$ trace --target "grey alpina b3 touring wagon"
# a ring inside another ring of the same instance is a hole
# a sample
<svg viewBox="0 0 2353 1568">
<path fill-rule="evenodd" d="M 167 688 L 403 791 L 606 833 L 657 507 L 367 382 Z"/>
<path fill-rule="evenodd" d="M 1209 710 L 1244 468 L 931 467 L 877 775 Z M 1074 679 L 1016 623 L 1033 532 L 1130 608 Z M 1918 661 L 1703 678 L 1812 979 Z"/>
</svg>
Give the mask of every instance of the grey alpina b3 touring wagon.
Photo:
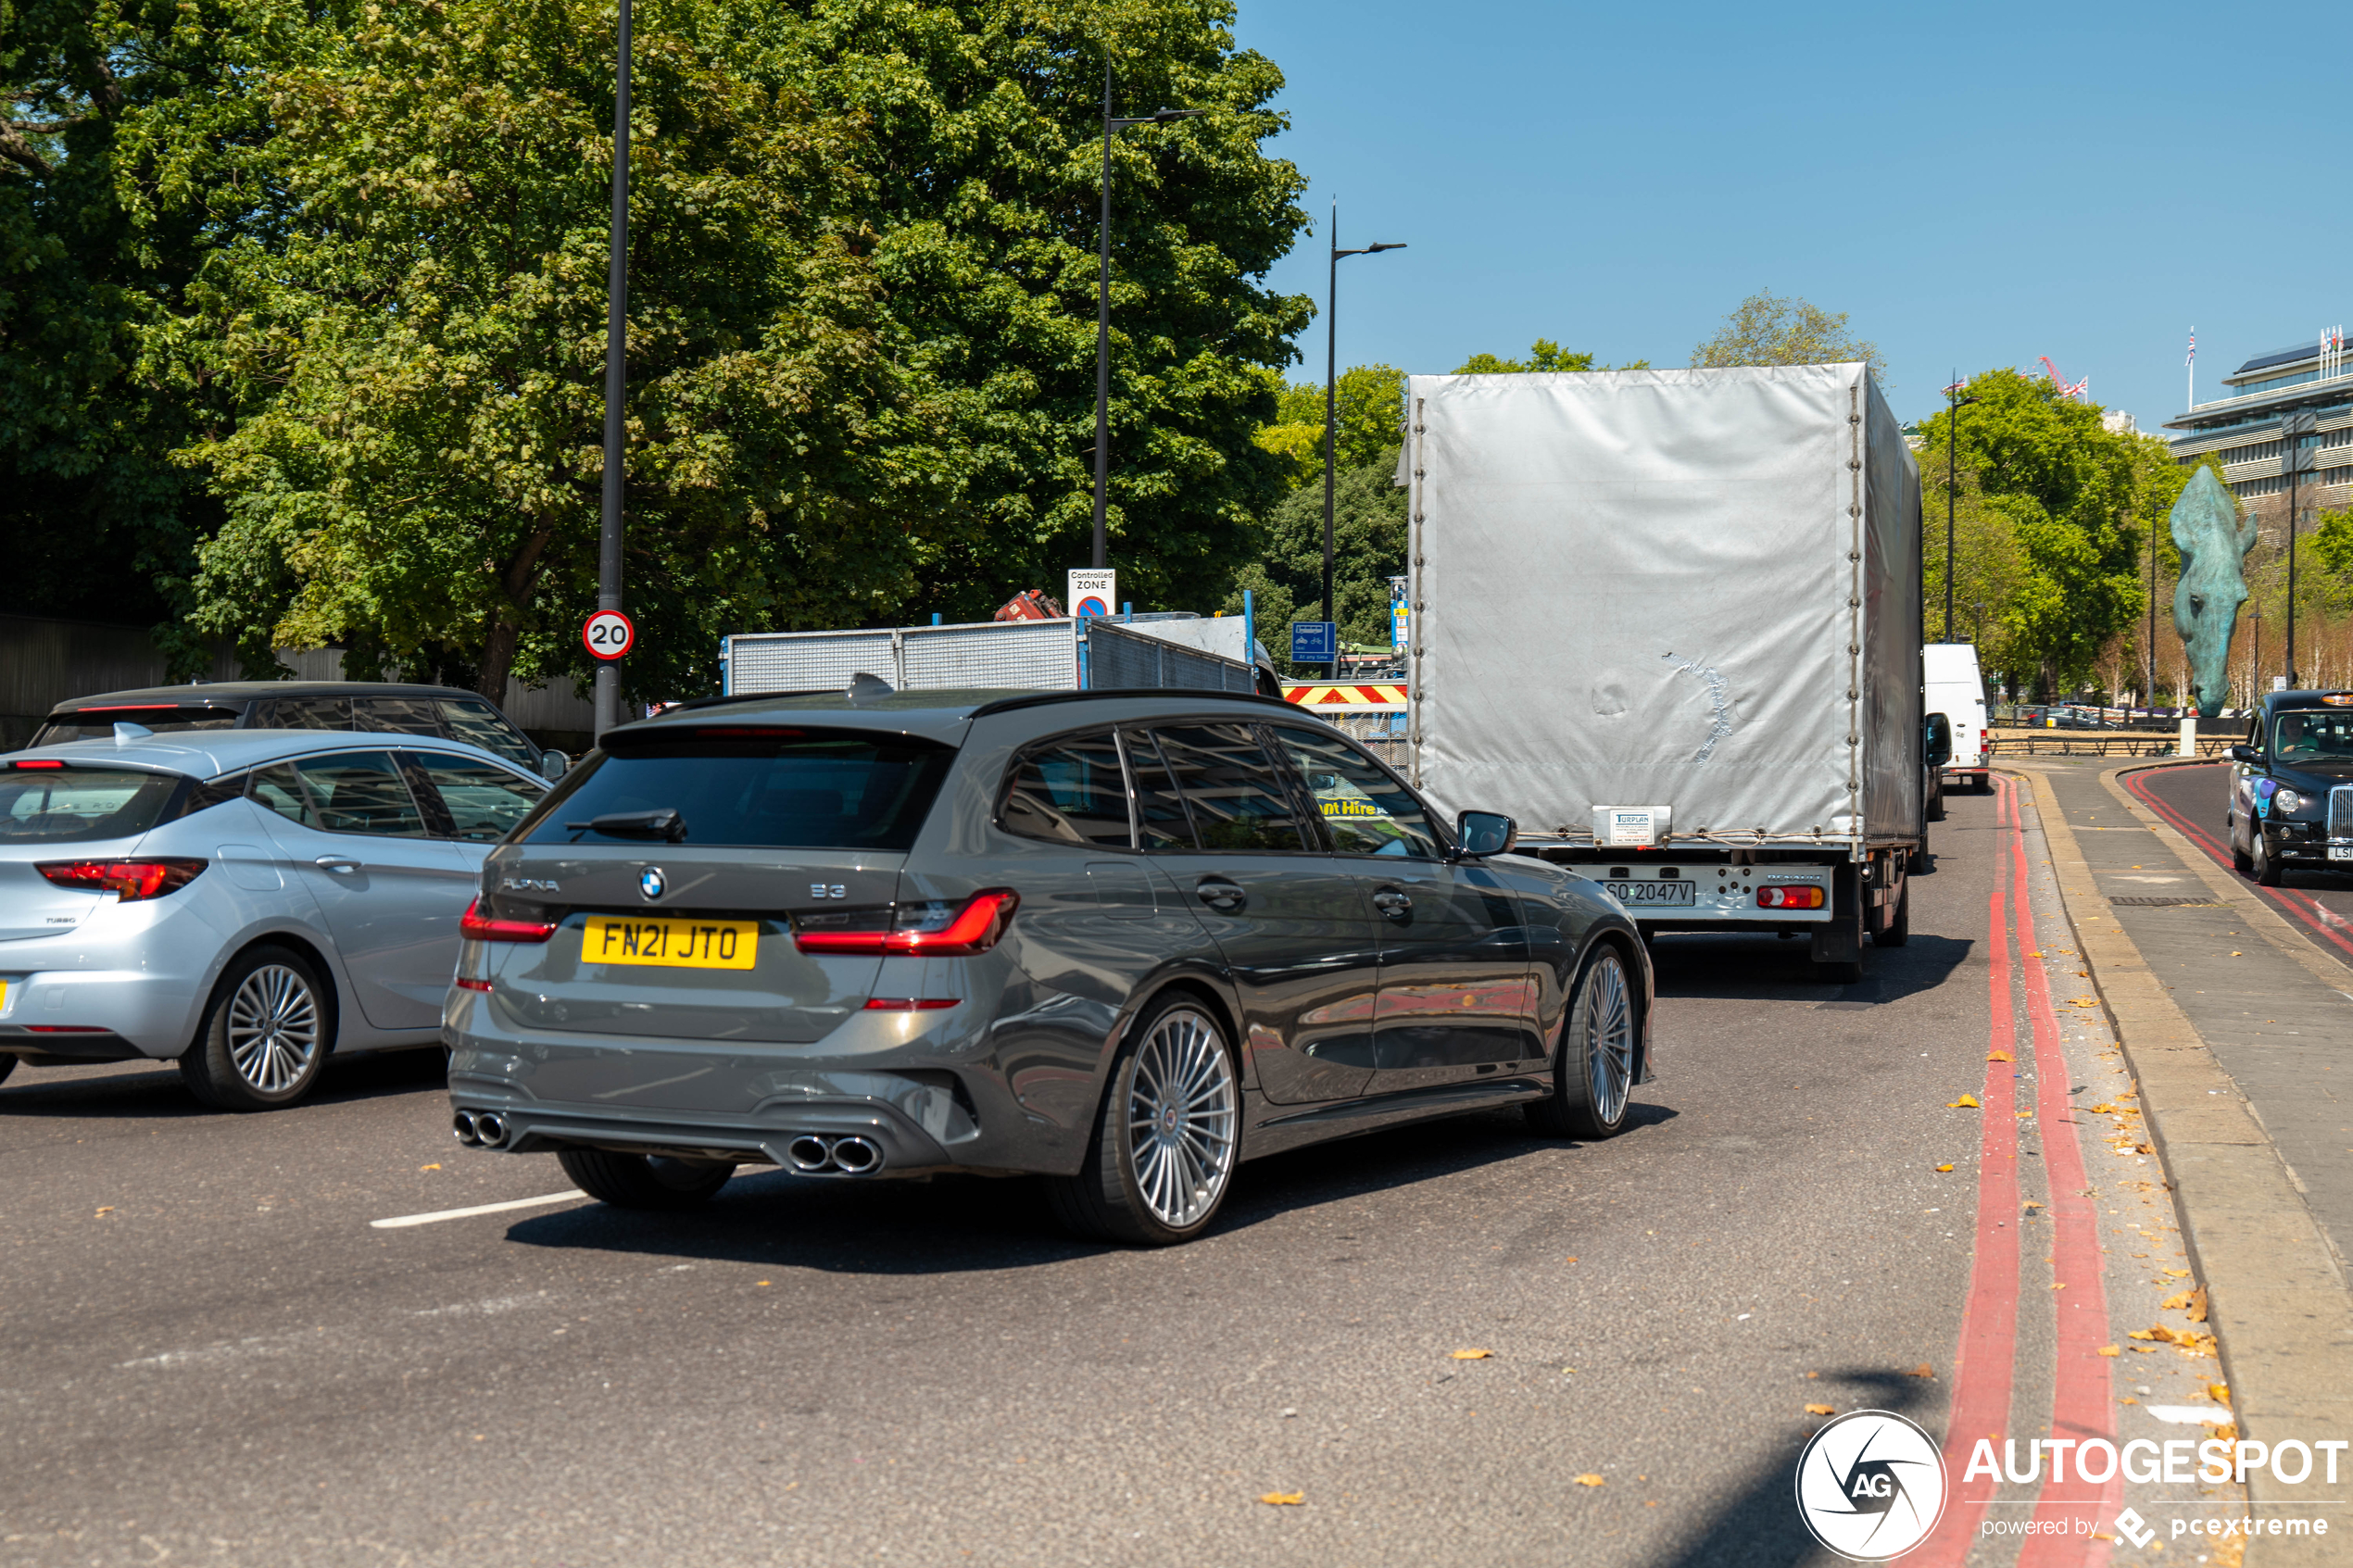
<svg viewBox="0 0 2353 1568">
<path fill-rule="evenodd" d="M 1615 1134 L 1650 1065 L 1651 967 L 1632 922 L 1598 884 L 1512 853 L 1510 820 L 1472 810 L 1451 825 L 1340 732 L 1276 699 L 1190 692 L 905 692 L 863 678 L 847 694 L 714 699 L 613 731 L 488 857 L 443 1020 L 457 1135 L 462 1143 L 519 1152 L 553 1151 L 582 1188 L 610 1204 L 677 1209 L 709 1198 L 742 1163 L 841 1180 L 963 1172 L 1046 1175 L 1063 1220 L 1085 1234 L 1147 1245 L 1189 1240 L 1213 1223 L 1240 1160 L 1415 1121 L 1518 1102 L 1541 1134 L 1592 1139 Z"/>
</svg>

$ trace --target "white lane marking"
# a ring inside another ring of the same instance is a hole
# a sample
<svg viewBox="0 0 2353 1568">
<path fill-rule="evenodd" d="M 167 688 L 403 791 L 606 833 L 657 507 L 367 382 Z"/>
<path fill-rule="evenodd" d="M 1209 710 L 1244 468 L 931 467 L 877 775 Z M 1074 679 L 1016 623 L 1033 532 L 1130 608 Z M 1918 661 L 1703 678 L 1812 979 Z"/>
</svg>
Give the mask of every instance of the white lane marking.
<svg viewBox="0 0 2353 1568">
<path fill-rule="evenodd" d="M 371 1228 L 402 1228 L 564 1202 L 587 1198 L 586 1194 L 577 1189 L 537 1197 L 449 1210 L 374 1220 L 370 1222 Z"/>
<path fill-rule="evenodd" d="M 2233 1419 L 2228 1407 L 2213 1406 L 2149 1405 L 2144 1407 L 2150 1415 L 2158 1420 L 2173 1424 L 2195 1424 L 2227 1423 Z"/>
</svg>

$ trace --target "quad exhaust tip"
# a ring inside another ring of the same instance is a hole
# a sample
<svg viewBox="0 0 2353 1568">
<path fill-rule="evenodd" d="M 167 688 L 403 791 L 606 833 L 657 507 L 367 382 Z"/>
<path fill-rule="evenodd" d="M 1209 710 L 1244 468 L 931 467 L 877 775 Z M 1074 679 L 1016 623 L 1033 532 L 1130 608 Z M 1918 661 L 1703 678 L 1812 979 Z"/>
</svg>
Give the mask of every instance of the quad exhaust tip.
<svg viewBox="0 0 2353 1568">
<path fill-rule="evenodd" d="M 885 1157 L 880 1146 L 866 1137 L 855 1135 L 830 1138 L 814 1135 L 800 1135 L 787 1144 L 786 1152 L 793 1169 L 803 1174 L 869 1175 L 882 1167 Z"/>
</svg>

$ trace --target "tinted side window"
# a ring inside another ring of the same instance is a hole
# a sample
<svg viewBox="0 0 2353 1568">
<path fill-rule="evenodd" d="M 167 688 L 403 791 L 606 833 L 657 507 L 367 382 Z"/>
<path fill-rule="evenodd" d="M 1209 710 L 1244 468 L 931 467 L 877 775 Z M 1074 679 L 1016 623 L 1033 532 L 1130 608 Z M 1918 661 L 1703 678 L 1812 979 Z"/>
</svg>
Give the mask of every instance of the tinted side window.
<svg viewBox="0 0 2353 1568">
<path fill-rule="evenodd" d="M 1126 784 L 1117 746 L 1109 731 L 1096 734 L 1061 737 L 1024 753 L 1011 771 L 1000 809 L 1000 821 L 1007 831 L 1024 836 L 1067 844 L 1131 847 Z"/>
<path fill-rule="evenodd" d="M 1277 727 L 1274 732 L 1304 779 L 1327 830 L 1340 852 L 1440 859 L 1443 852 L 1420 802 L 1386 772 L 1335 736 Z"/>
<path fill-rule="evenodd" d="M 253 796 L 257 800 L 292 820 L 329 832 L 413 837 L 425 836 L 425 826 L 421 812 L 386 751 L 340 753 L 303 759 L 255 771 Z"/>
<path fill-rule="evenodd" d="M 1121 733 L 1134 791 L 1140 847 L 1149 850 L 1189 850 L 1198 847 L 1186 809 L 1150 733 L 1133 730 Z"/>
<path fill-rule="evenodd" d="M 539 767 L 539 754 L 518 729 L 486 701 L 479 699 L 437 699 L 438 711 L 450 737 L 472 744 L 530 770 Z"/>
<path fill-rule="evenodd" d="M 442 731 L 433 699 L 385 697 L 354 699 L 358 729 L 420 735 L 440 736 Z"/>
<path fill-rule="evenodd" d="M 1154 732 L 1164 757 L 1191 813 L 1202 847 L 1210 849 L 1300 852 L 1313 846 L 1291 796 L 1252 725 L 1223 723 L 1161 727 Z"/>
<path fill-rule="evenodd" d="M 416 753 L 413 760 L 447 809 L 453 835 L 461 840 L 491 843 L 505 836 L 547 791 L 544 784 L 487 762 L 447 754 Z"/>
<path fill-rule="evenodd" d="M 352 727 L 351 703 L 347 698 L 323 697 L 274 698 L 257 704 L 254 728 L 347 730 Z"/>
</svg>

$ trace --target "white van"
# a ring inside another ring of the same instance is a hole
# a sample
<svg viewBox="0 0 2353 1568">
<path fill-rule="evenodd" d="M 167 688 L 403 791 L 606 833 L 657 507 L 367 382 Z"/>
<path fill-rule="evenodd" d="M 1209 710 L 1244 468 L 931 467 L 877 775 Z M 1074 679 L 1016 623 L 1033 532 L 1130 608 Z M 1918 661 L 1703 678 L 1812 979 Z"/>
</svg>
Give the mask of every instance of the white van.
<svg viewBox="0 0 2353 1568">
<path fill-rule="evenodd" d="M 1952 725 L 1953 753 L 1943 772 L 1945 788 L 1952 789 L 1966 782 L 1981 794 L 1991 787 L 1986 743 L 1987 705 L 1974 645 L 1960 643 L 1926 644 L 1923 649 L 1925 696 L 1923 711 L 1947 714 Z"/>
</svg>

